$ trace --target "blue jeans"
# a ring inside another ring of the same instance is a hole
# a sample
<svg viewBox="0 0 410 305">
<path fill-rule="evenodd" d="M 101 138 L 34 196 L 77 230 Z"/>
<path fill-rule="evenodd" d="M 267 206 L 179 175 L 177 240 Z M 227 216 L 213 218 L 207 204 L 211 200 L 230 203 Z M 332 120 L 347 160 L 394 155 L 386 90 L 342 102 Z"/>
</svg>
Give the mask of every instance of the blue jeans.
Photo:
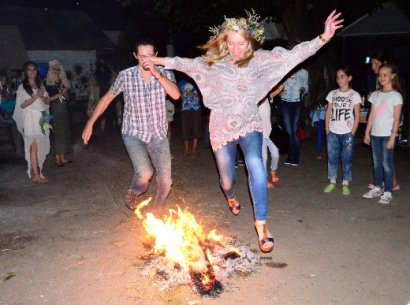
<svg viewBox="0 0 410 305">
<path fill-rule="evenodd" d="M 160 139 L 153 137 L 149 143 L 142 142 L 138 137 L 123 134 L 122 137 L 133 166 L 133 174 L 131 183 L 129 189 L 136 194 L 140 195 L 146 192 L 150 181 L 153 175 L 155 168 L 156 176 L 157 189 L 154 204 L 160 204 L 164 203 L 170 191 L 172 183 L 171 174 L 171 157 L 168 138 Z"/>
<path fill-rule="evenodd" d="M 384 190 L 387 192 L 392 192 L 393 186 L 394 167 L 393 158 L 394 149 L 387 149 L 386 145 L 390 137 L 383 137 L 371 136 L 371 142 L 373 162 L 373 167 L 374 183 L 375 187 L 382 188 L 384 181 Z"/>
<path fill-rule="evenodd" d="M 342 161 L 342 169 L 343 181 L 350 182 L 352 179 L 352 167 L 354 148 L 354 138 L 351 132 L 344 134 L 336 134 L 330 131 L 327 136 L 328 163 L 328 180 L 335 181 L 337 177 L 337 173 L 340 160 Z"/>
<path fill-rule="evenodd" d="M 227 199 L 231 199 L 235 198 L 235 191 L 234 186 L 236 175 L 235 162 L 237 147 L 238 143 L 243 151 L 246 166 L 248 171 L 248 181 L 255 217 L 257 221 L 265 221 L 267 218 L 267 194 L 266 181 L 267 177 L 262 158 L 262 133 L 254 131 L 238 138 L 240 139 L 230 141 L 214 152 L 220 177 L 220 185 Z"/>
<path fill-rule="evenodd" d="M 295 163 L 295 164 L 299 163 L 300 151 L 300 141 L 296 134 L 297 129 L 299 124 L 300 117 L 303 106 L 302 102 L 289 102 L 281 101 L 281 111 L 283 127 L 289 136 L 289 147 L 288 156 L 286 162 Z"/>
</svg>

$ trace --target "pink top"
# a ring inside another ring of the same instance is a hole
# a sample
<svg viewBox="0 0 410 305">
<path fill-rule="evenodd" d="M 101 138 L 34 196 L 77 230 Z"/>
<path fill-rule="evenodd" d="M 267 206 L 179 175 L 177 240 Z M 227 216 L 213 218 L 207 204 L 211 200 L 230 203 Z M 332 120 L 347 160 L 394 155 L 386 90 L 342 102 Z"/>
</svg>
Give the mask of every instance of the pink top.
<svg viewBox="0 0 410 305">
<path fill-rule="evenodd" d="M 296 45 L 292 50 L 287 50 L 281 47 L 276 47 L 271 51 L 259 50 L 254 53 L 254 57 L 246 67 L 240 68 L 233 64 L 229 55 L 219 62 L 210 67 L 205 64 L 202 57 L 190 59 L 176 57 L 165 59 L 165 68 L 178 70 L 185 73 L 194 79 L 202 93 L 204 105 L 211 110 L 209 127 L 211 144 L 214 152 L 229 141 L 237 139 L 247 133 L 254 131 L 262 132 L 261 120 L 257 105 L 280 80 L 297 65 L 307 58 L 313 55 L 323 44 L 318 37 L 313 40 Z"/>
</svg>

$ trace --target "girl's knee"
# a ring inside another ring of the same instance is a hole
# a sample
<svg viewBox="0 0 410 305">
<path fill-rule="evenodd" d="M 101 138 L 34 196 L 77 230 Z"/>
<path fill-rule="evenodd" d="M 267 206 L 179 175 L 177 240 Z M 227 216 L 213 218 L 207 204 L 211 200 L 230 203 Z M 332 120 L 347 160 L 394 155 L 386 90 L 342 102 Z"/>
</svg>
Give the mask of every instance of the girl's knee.
<svg viewBox="0 0 410 305">
<path fill-rule="evenodd" d="M 225 180 L 221 179 L 220 181 L 220 185 L 223 191 L 226 192 L 227 192 L 233 188 L 233 181 Z"/>
</svg>

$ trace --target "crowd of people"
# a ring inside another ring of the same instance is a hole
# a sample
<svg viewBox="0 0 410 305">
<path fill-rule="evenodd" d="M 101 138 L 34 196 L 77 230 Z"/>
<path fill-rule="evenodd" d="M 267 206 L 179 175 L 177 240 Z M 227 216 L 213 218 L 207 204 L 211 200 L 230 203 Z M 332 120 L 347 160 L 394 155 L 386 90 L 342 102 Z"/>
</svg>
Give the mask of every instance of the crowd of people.
<svg viewBox="0 0 410 305">
<path fill-rule="evenodd" d="M 267 190 L 280 180 L 278 174 L 279 150 L 270 138 L 272 128 L 270 104 L 275 96 L 279 96 L 282 124 L 289 137 L 288 155 L 285 164 L 298 167 L 300 160 L 300 138 L 297 134 L 305 97 L 309 91 L 307 71 L 297 67 L 330 41 L 342 24 L 339 13 L 333 11 L 325 21 L 323 33 L 312 40 L 300 43 L 289 50 L 277 46 L 270 51 L 260 49 L 264 39 L 263 30 L 257 21 L 259 17 L 252 10 L 243 18 L 226 18 L 222 24 L 211 29 L 213 36 L 201 48 L 205 55 L 191 59 L 176 57 L 159 57 L 154 40 L 142 40 L 137 42 L 133 51 L 137 64 L 114 75 L 103 66 L 98 67 L 92 80 L 98 84 L 98 91 L 90 91 L 89 118 L 81 136 L 85 145 L 89 143 L 95 123 L 101 116 L 107 121 L 114 119 L 115 100 L 122 93 L 124 102 L 121 135 L 133 167 L 132 177 L 125 196 L 125 204 L 132 211 L 138 206 L 140 196 L 146 192 L 154 172 L 157 184 L 154 206 L 163 206 L 172 187 L 171 168 L 170 131 L 174 113 L 175 101 L 181 101 L 181 115 L 183 156 L 197 158 L 198 144 L 202 136 L 201 121 L 203 106 L 209 109 L 209 137 L 220 178 L 219 183 L 231 213 L 236 216 L 241 213 L 241 205 L 235 191 L 237 150 L 241 149 L 248 174 L 248 182 L 254 214 L 254 224 L 260 250 L 265 253 L 272 251 L 274 244 L 273 236 L 268 228 Z M 24 65 L 25 78 L 17 91 L 16 106 L 13 117 L 24 138 L 28 174 L 35 183 L 47 183 L 47 179 L 43 174 L 43 165 L 50 148 L 49 132 L 52 127 L 55 163 L 59 167 L 71 162 L 65 156 L 70 150 L 70 131 L 67 106 L 69 83 L 61 63 L 53 59 L 49 64 L 49 69 L 45 82 L 40 81 L 35 63 L 29 62 Z M 397 71 L 394 65 L 383 61 L 378 69 L 377 88 L 368 96 L 371 107 L 363 142 L 372 146 L 374 166 L 374 181 L 371 188 L 363 197 L 368 198 L 380 197 L 380 203 L 388 204 L 391 200 L 394 183 L 393 153 L 400 117 L 402 101 Z M 350 69 L 344 66 L 336 70 L 337 89 L 330 91 L 326 98 L 327 106 L 325 122 L 328 156 L 328 184 L 324 190 L 325 194 L 336 190 L 338 165 L 342 161 L 342 194 L 347 196 L 351 193 L 349 185 L 352 179 L 352 165 L 354 149 L 354 137 L 358 127 L 361 96 L 351 88 L 352 75 Z M 187 77 L 177 83 L 173 70 L 184 73 Z"/>
</svg>

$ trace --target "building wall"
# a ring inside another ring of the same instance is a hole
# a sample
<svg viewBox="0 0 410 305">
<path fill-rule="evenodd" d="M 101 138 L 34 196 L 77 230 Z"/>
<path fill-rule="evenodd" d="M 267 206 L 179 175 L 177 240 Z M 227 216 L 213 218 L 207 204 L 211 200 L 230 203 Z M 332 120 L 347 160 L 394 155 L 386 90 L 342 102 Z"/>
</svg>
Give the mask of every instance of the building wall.
<svg viewBox="0 0 410 305">
<path fill-rule="evenodd" d="M 71 94 L 73 95 L 76 100 L 81 100 L 88 99 L 89 94 L 88 89 L 88 83 L 90 75 L 94 68 L 96 60 L 96 50 L 69 50 L 65 51 L 61 50 L 29 50 L 27 53 L 29 58 L 39 64 L 40 70 L 44 75 L 48 68 L 48 62 L 55 59 L 59 60 L 62 64 L 68 75 L 71 80 L 72 88 Z"/>
</svg>

